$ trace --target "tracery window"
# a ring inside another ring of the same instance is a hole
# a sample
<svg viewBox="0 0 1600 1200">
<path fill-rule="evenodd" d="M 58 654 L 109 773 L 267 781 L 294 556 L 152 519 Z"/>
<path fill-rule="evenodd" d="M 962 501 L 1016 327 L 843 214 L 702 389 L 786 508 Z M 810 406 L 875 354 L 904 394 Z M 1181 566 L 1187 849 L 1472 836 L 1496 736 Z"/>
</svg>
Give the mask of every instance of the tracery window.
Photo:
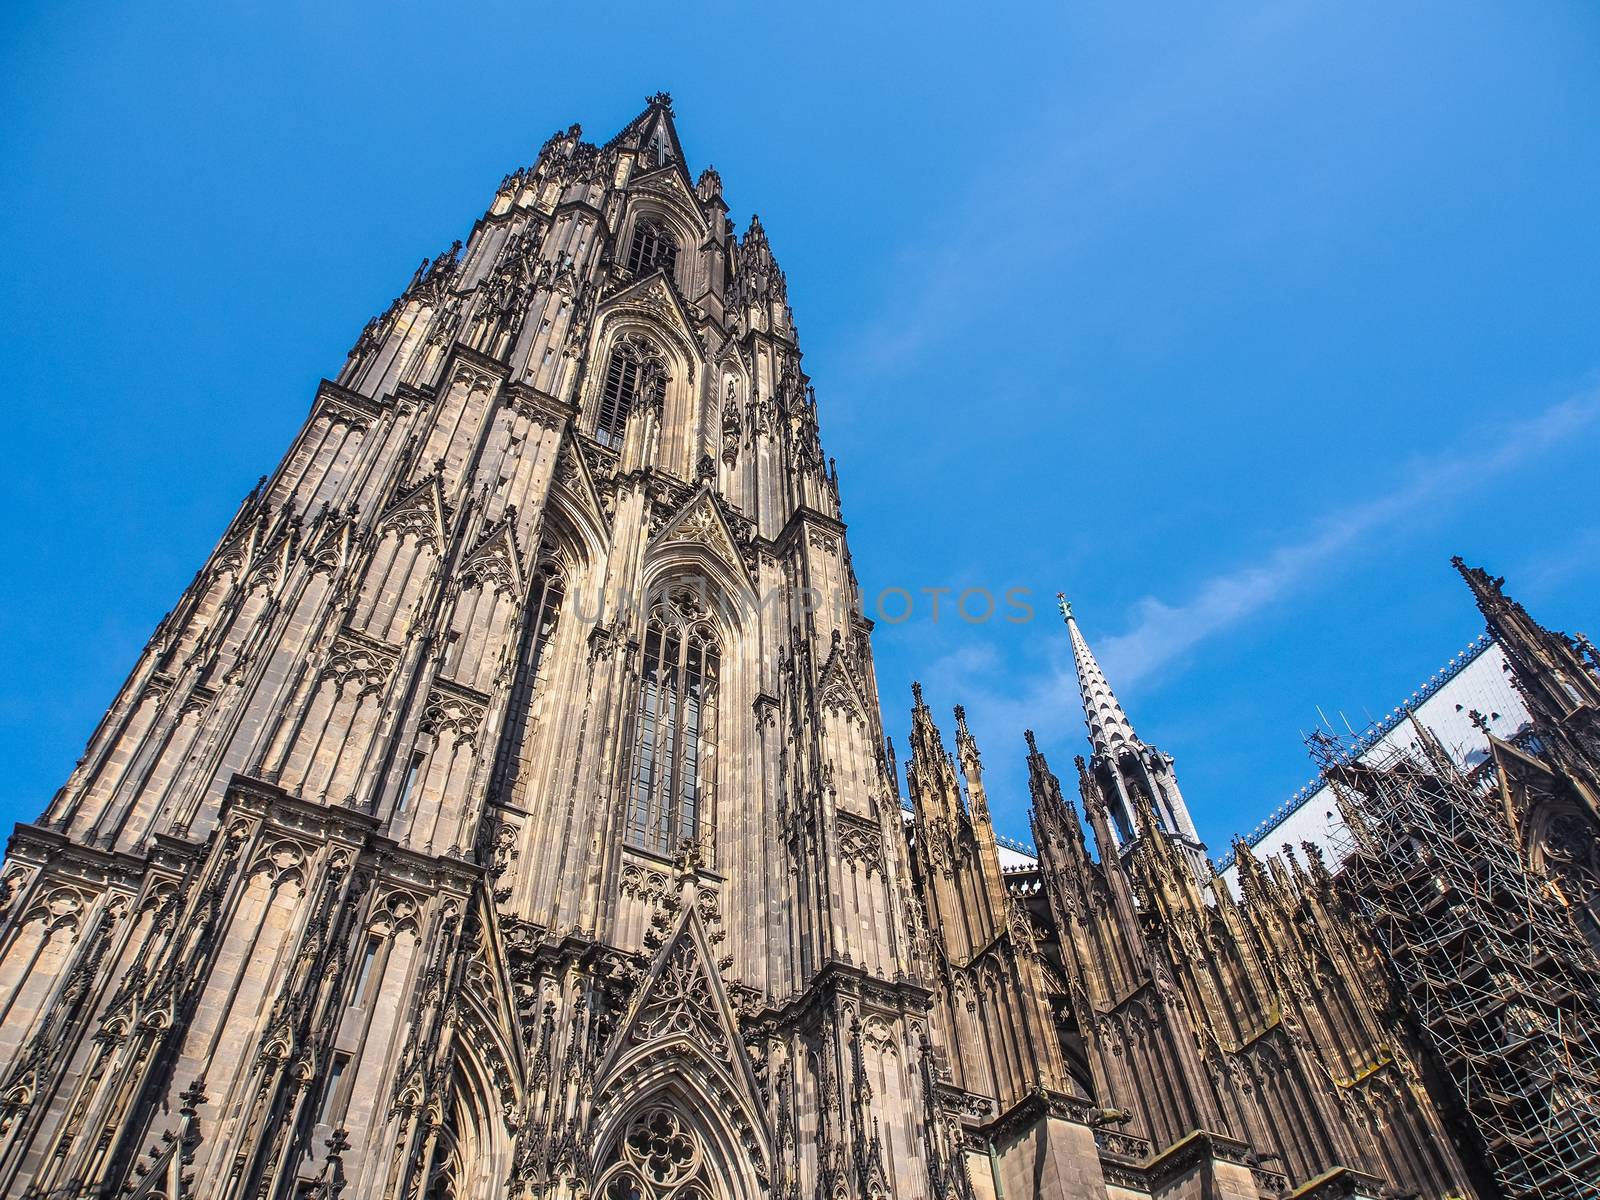
<svg viewBox="0 0 1600 1200">
<path fill-rule="evenodd" d="M 531 684 L 538 680 L 543 660 L 556 631 L 565 591 L 565 584 L 558 565 L 552 562 L 540 563 L 532 581 L 532 609 L 534 616 L 530 629 L 531 643 L 525 664 L 525 672 Z"/>
<path fill-rule="evenodd" d="M 641 662 L 633 761 L 625 833 L 628 844 L 659 854 L 671 854 L 685 841 L 699 840 L 703 801 L 709 780 L 707 749 L 714 744 L 716 693 L 720 656 L 714 630 L 687 595 L 657 605 L 648 623 Z"/>
<path fill-rule="evenodd" d="M 505 727 L 497 750 L 493 789 L 501 795 L 514 784 L 533 723 L 533 709 L 550 672 L 547 660 L 560 620 L 567 587 L 564 568 L 557 550 L 547 541 L 540 547 L 540 560 L 533 576 L 529 600 L 530 620 L 524 631 L 510 696 Z"/>
<path fill-rule="evenodd" d="M 622 339 L 613 349 L 602 386 L 596 422 L 595 437 L 603 445 L 613 448 L 620 447 L 628 418 L 634 406 L 642 400 L 659 401 L 664 394 L 666 381 L 665 363 L 656 348 L 647 340 L 636 335 Z"/>
<path fill-rule="evenodd" d="M 456 1128 L 456 1113 L 453 1105 L 448 1117 L 438 1131 L 432 1165 L 424 1190 L 424 1200 L 459 1200 L 461 1190 L 460 1183 L 466 1175 Z"/>
<path fill-rule="evenodd" d="M 713 1200 L 720 1192 L 714 1185 L 706 1152 L 698 1133 L 673 1109 L 659 1105 L 643 1109 L 631 1122 L 611 1156 L 611 1162 L 596 1193 L 603 1200 Z"/>
<path fill-rule="evenodd" d="M 673 271 L 678 251 L 677 240 L 662 222 L 651 220 L 641 220 L 635 225 L 629 250 L 627 264 L 629 271 L 636 277 L 649 273 L 659 267 L 669 274 Z"/>
</svg>

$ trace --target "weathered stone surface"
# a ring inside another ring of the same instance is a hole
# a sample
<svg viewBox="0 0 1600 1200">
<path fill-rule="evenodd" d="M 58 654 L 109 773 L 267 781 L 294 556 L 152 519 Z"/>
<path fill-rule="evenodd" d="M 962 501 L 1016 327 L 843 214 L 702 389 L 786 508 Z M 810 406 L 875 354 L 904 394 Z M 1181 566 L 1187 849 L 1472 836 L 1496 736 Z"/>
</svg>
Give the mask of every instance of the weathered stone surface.
<svg viewBox="0 0 1600 1200">
<path fill-rule="evenodd" d="M 958 709 L 953 757 L 917 692 L 904 809 L 881 723 L 867 622 L 781 272 L 759 220 L 735 238 L 716 172 L 688 175 L 665 95 L 602 147 L 567 129 L 502 184 L 468 240 L 420 267 L 400 298 L 368 325 L 277 468 L 253 491 L 136 664 L 72 775 L 37 824 L 17 827 L 0 879 L 0 1196 L 217 1197 L 979 1198 L 1248 1197 L 1381 1177 L 1401 1192 L 1473 1194 L 1380 970 L 1325 871 L 1243 860 L 1244 900 L 1206 893 L 1205 861 L 1168 759 L 1139 740 L 1075 626 L 1071 633 L 1099 736 L 1078 785 L 1098 854 L 1030 736 L 1037 868 L 1003 870 L 977 748 Z"/>
</svg>

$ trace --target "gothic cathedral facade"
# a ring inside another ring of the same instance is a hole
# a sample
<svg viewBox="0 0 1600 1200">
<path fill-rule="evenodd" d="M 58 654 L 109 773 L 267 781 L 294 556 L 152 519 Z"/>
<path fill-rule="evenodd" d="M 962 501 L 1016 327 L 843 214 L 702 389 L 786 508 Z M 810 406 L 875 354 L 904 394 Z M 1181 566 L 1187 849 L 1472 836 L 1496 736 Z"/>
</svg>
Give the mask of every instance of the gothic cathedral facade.
<svg viewBox="0 0 1600 1200">
<path fill-rule="evenodd" d="M 501 185 L 468 239 L 423 266 L 317 393 L 302 429 L 150 640 L 66 784 L 37 823 L 17 827 L 0 877 L 0 1196 L 17 1197 L 721 1200 L 1492 1195 L 1395 1006 L 1376 954 L 1340 916 L 1332 876 L 1318 864 L 1243 863 L 1244 897 L 1216 896 L 1170 760 L 1138 738 L 1070 620 L 1093 746 L 1075 781 L 1099 854 L 1037 747 L 1029 758 L 1040 861 L 1032 873 L 1002 870 L 975 746 L 958 714 L 953 757 L 918 694 L 904 803 L 881 727 L 869 632 L 781 272 L 758 220 L 736 237 L 716 171 L 690 176 L 665 95 L 602 146 L 566 129 Z"/>
</svg>

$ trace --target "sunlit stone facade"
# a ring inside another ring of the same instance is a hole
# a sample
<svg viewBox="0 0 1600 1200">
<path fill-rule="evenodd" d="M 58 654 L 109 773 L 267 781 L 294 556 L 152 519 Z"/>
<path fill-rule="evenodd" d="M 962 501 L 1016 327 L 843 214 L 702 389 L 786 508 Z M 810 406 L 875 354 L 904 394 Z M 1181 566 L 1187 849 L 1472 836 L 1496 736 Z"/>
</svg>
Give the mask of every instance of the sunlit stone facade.
<svg viewBox="0 0 1600 1200">
<path fill-rule="evenodd" d="M 976 747 L 958 715 L 952 757 L 918 694 L 904 802 L 881 726 L 869 634 L 781 271 L 758 221 L 737 237 L 714 169 L 689 173 L 665 95 L 602 146 L 566 129 L 502 184 L 467 239 L 424 265 L 317 392 L 303 428 L 151 639 L 64 788 L 9 844 L 0 902 L 0 1195 L 19 1197 L 589 1197 L 689 1200 L 1478 1194 L 1377 960 L 1320 864 L 1239 863 L 1243 902 L 1212 884 L 1170 760 L 1137 737 L 1073 625 L 1093 737 L 1074 781 L 1093 840 L 1036 747 L 1030 757 L 1038 868 L 1002 871 Z"/>
</svg>

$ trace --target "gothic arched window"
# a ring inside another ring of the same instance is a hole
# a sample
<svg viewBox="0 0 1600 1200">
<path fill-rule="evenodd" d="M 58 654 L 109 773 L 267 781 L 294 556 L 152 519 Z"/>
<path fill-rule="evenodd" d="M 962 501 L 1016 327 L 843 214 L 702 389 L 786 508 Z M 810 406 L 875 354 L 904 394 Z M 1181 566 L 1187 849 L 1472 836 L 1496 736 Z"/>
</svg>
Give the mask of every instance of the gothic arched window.
<svg viewBox="0 0 1600 1200">
<path fill-rule="evenodd" d="M 699 1133 L 671 1108 L 659 1104 L 645 1109 L 633 1118 L 610 1157 L 610 1164 L 595 1192 L 601 1200 L 715 1200 L 721 1190 L 714 1186 L 712 1166 Z"/>
<path fill-rule="evenodd" d="M 564 597 L 565 585 L 558 565 L 551 560 L 540 564 L 532 580 L 531 601 L 530 608 L 534 615 L 528 629 L 530 644 L 525 660 L 527 674 L 531 683 L 538 679 L 543 659 L 556 630 Z"/>
<path fill-rule="evenodd" d="M 494 788 L 497 793 L 515 784 L 531 729 L 534 704 L 549 673 L 547 665 L 548 652 L 559 624 L 566 591 L 564 571 L 557 551 L 547 543 L 541 547 L 541 558 L 533 576 L 529 599 L 530 620 L 523 633 L 513 680 L 506 723 L 498 748 L 494 768 Z"/>
<path fill-rule="evenodd" d="M 666 379 L 665 364 L 653 345 L 642 337 L 632 336 L 621 340 L 612 351 L 602 386 L 596 421 L 595 436 L 600 443 L 611 448 L 620 448 L 628 418 L 635 404 L 643 400 L 660 400 L 664 393 Z"/>
<path fill-rule="evenodd" d="M 672 854 L 683 842 L 699 840 L 702 805 L 709 777 L 707 751 L 714 742 L 717 680 L 720 660 L 718 644 L 710 624 L 695 612 L 688 596 L 657 606 L 648 623 L 640 672 L 634 755 L 626 819 L 625 839 L 631 845 L 659 854 Z"/>
<path fill-rule="evenodd" d="M 646 274 L 659 267 L 670 274 L 674 268 L 678 249 L 677 239 L 660 221 L 642 220 L 635 225 L 627 259 L 628 270 L 637 277 Z"/>
</svg>

